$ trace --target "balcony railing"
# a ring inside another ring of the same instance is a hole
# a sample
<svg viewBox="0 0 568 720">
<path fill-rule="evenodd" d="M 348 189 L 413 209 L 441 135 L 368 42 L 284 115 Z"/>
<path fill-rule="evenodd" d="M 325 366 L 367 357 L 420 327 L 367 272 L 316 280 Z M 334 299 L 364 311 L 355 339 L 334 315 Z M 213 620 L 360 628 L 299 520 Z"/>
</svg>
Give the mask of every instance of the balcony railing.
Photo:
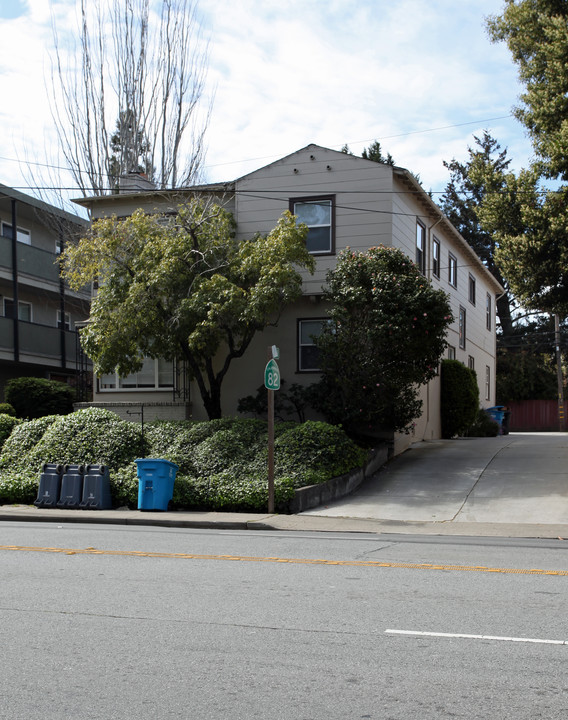
<svg viewBox="0 0 568 720">
<path fill-rule="evenodd" d="M 54 283 L 59 283 L 59 267 L 56 261 L 57 257 L 56 254 L 22 243 L 17 243 L 18 273 L 39 278 Z M 9 269 L 12 269 L 12 240 L 0 235 L 0 265 Z"/>
<path fill-rule="evenodd" d="M 64 331 L 65 346 L 64 351 L 64 365 L 62 359 L 61 329 L 55 327 L 22 321 L 18 321 L 19 347 L 20 360 L 24 355 L 26 360 L 57 367 L 76 368 L 80 362 L 80 349 L 77 331 Z M 7 353 L 14 355 L 14 321 L 10 318 L 0 317 L 0 350 L 3 354 Z"/>
</svg>

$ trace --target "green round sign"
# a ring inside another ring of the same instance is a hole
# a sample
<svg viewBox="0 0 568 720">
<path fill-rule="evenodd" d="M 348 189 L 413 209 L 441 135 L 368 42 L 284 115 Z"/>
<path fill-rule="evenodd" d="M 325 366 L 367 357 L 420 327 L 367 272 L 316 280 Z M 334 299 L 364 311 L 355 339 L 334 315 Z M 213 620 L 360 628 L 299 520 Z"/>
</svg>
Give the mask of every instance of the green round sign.
<svg viewBox="0 0 568 720">
<path fill-rule="evenodd" d="M 276 390 L 280 389 L 280 372 L 277 364 L 273 358 L 267 364 L 265 369 L 264 380 L 264 384 L 267 389 L 272 390 Z"/>
</svg>

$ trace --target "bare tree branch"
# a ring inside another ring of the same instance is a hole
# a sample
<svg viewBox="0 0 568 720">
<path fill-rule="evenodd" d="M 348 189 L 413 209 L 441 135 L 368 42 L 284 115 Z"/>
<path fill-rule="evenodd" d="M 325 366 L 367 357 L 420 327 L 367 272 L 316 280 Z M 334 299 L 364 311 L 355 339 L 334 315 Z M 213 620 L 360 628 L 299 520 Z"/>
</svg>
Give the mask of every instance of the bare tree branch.
<svg viewBox="0 0 568 720">
<path fill-rule="evenodd" d="M 208 58 L 208 48 L 202 37 L 196 14 L 198 0 L 80 0 L 77 35 L 79 39 L 74 53 L 53 22 L 54 48 L 50 77 L 51 111 L 61 154 L 79 193 L 84 196 L 103 195 L 116 188 L 118 175 L 143 169 L 158 188 L 165 189 L 190 185 L 199 180 L 204 158 L 204 136 L 209 121 L 210 107 L 202 107 Z M 48 183 L 37 175 L 38 169 L 28 164 L 27 172 L 36 187 L 54 186 L 57 173 L 52 173 Z"/>
</svg>

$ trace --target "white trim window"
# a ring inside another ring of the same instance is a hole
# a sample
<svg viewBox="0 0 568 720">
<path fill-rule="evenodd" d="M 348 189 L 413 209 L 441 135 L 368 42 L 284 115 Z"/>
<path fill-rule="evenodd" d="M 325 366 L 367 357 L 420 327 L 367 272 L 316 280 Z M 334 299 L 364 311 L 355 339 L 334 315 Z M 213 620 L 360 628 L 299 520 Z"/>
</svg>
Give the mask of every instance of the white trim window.
<svg viewBox="0 0 568 720">
<path fill-rule="evenodd" d="M 454 346 L 448 345 L 447 350 L 447 358 L 450 360 L 455 360 L 456 358 L 456 350 Z"/>
<path fill-rule="evenodd" d="M 324 196 L 326 197 L 303 198 L 290 199 L 291 211 L 297 218 L 299 223 L 307 225 L 309 230 L 306 240 L 306 247 L 311 254 L 332 254 L 334 250 L 334 196 Z"/>
<path fill-rule="evenodd" d="M 487 292 L 486 299 L 486 329 L 491 331 L 492 327 L 492 300 L 491 295 Z"/>
<path fill-rule="evenodd" d="M 57 315 L 56 324 L 57 328 L 62 329 L 69 331 L 71 330 L 71 320 L 70 313 L 65 312 L 65 322 L 63 328 L 61 309 L 57 309 Z"/>
<path fill-rule="evenodd" d="M 27 245 L 31 245 L 31 234 L 29 230 L 23 228 L 18 226 L 17 229 L 17 241 Z M 9 223 L 2 222 L 2 236 L 12 239 L 12 225 Z"/>
<path fill-rule="evenodd" d="M 486 365 L 485 380 L 485 400 L 489 402 L 491 395 L 491 371 L 490 366 Z"/>
<path fill-rule="evenodd" d="M 173 362 L 162 359 L 145 358 L 142 369 L 125 377 L 121 377 L 116 373 L 105 374 L 97 378 L 100 392 L 111 391 L 150 391 L 171 390 L 174 386 Z"/>
<path fill-rule="evenodd" d="M 448 253 L 448 283 L 457 289 L 457 259 L 452 253 Z"/>
<path fill-rule="evenodd" d="M 20 301 L 18 303 L 18 320 L 26 322 L 32 322 L 33 313 L 32 312 L 32 304 L 28 302 Z M 14 318 L 14 303 L 13 299 L 4 297 L 3 300 L 3 315 L 7 318 Z"/>
<path fill-rule="evenodd" d="M 441 256 L 441 249 L 440 242 L 435 236 L 432 243 L 432 270 L 433 276 L 438 279 L 440 278 Z"/>
<path fill-rule="evenodd" d="M 416 263 L 421 273 L 425 274 L 426 240 L 426 229 L 424 225 L 421 221 L 417 220 L 416 227 Z"/>
</svg>

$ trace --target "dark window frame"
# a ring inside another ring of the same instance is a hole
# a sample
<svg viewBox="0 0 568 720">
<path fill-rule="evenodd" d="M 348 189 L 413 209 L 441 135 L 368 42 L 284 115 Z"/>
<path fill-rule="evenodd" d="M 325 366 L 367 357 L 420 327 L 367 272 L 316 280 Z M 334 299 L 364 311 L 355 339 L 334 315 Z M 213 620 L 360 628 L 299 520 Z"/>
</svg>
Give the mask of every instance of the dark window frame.
<svg viewBox="0 0 568 720">
<path fill-rule="evenodd" d="M 336 224 L 336 219 L 335 208 L 336 204 L 335 199 L 336 198 L 335 194 L 328 194 L 326 195 L 320 195 L 289 198 L 289 209 L 292 214 L 296 216 L 295 209 L 295 205 L 299 203 L 316 203 L 319 201 L 330 201 L 331 217 L 330 240 L 330 249 L 322 251 L 312 251 L 308 250 L 313 256 L 327 256 L 336 254 L 335 230 Z"/>
<path fill-rule="evenodd" d="M 302 367 L 302 347 L 314 347 L 314 343 L 309 345 L 301 342 L 301 327 L 303 322 L 319 322 L 323 325 L 324 323 L 329 322 L 329 318 L 318 316 L 316 317 L 304 317 L 296 319 L 297 328 L 296 333 L 297 352 L 296 353 L 296 372 L 304 374 L 315 373 L 321 373 L 321 368 L 306 368 Z"/>
<path fill-rule="evenodd" d="M 468 280 L 468 296 L 470 304 L 474 306 L 476 305 L 476 279 L 470 272 Z"/>
<path fill-rule="evenodd" d="M 487 293 L 486 298 L 486 329 L 491 332 L 492 329 L 492 298 L 490 294 L 491 293 Z"/>
</svg>

